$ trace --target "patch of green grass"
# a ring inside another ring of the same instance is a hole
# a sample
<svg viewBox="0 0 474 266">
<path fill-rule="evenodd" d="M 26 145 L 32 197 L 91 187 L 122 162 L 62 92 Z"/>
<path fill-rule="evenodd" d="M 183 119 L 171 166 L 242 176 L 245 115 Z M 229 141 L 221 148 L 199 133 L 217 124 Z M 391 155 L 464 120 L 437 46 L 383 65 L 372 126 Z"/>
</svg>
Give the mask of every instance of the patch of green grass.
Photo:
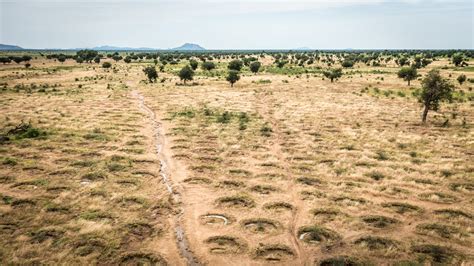
<svg viewBox="0 0 474 266">
<path fill-rule="evenodd" d="M 375 236 L 364 236 L 354 241 L 354 244 L 366 247 L 371 250 L 390 249 L 394 248 L 398 245 L 395 241 L 388 238 L 381 237 Z"/>
<path fill-rule="evenodd" d="M 235 196 L 230 196 L 222 197 L 217 199 L 216 202 L 219 206 L 237 208 L 235 207 L 252 208 L 256 206 L 255 202 L 253 199 L 246 195 L 233 195 Z"/>
<path fill-rule="evenodd" d="M 374 172 L 367 173 L 367 176 L 373 179 L 374 180 L 378 181 L 386 178 L 386 176 L 382 173 L 378 171 L 372 171 Z"/>
<path fill-rule="evenodd" d="M 336 232 L 332 230 L 316 225 L 313 225 L 309 226 L 304 226 L 298 229 L 297 235 L 298 234 L 299 239 L 305 242 L 313 244 L 318 244 L 322 242 L 332 242 L 340 240 L 342 237 Z"/>
<path fill-rule="evenodd" d="M 423 210 L 420 207 L 406 203 L 398 202 L 390 202 L 388 203 L 382 203 L 382 207 L 391 209 L 400 214 L 403 214 L 411 212 L 419 212 Z"/>
<path fill-rule="evenodd" d="M 450 248 L 447 247 L 430 244 L 422 244 L 420 245 L 415 245 L 411 247 L 412 252 L 418 253 L 418 254 L 422 255 L 422 258 L 427 259 L 435 263 L 448 264 L 453 260 L 456 255 L 455 251 Z"/>
<path fill-rule="evenodd" d="M 449 225 L 442 224 L 436 223 L 423 223 L 425 224 L 420 224 L 416 226 L 416 231 L 420 234 L 434 234 L 440 237 L 449 239 L 453 237 L 453 235 L 461 235 L 461 232 L 459 228 Z"/>
<path fill-rule="evenodd" d="M 399 221 L 393 218 L 388 217 L 379 215 L 369 215 L 365 216 L 362 216 L 361 219 L 363 222 L 373 227 L 379 228 L 383 228 L 399 223 Z"/>
</svg>

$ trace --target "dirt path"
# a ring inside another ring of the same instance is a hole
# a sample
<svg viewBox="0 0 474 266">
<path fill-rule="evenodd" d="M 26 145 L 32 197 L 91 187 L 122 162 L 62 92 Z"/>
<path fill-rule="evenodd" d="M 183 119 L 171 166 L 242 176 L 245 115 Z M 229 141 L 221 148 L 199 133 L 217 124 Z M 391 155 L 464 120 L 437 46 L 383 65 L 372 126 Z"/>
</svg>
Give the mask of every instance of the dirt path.
<svg viewBox="0 0 474 266">
<path fill-rule="evenodd" d="M 201 265 L 191 250 L 189 243 L 186 237 L 186 233 L 183 226 L 182 227 L 184 210 L 181 203 L 180 193 L 176 190 L 174 185 L 169 176 L 168 165 L 169 158 L 163 151 L 163 147 L 166 142 L 165 139 L 165 135 L 161 132 L 162 130 L 161 124 L 158 120 L 154 112 L 146 105 L 144 97 L 138 91 L 133 91 L 132 96 L 138 100 L 140 109 L 147 114 L 155 131 L 155 149 L 160 162 L 160 175 L 171 197 L 173 205 L 177 208 L 174 221 L 174 229 L 176 236 L 176 241 L 181 256 L 186 259 L 188 265 Z"/>
</svg>

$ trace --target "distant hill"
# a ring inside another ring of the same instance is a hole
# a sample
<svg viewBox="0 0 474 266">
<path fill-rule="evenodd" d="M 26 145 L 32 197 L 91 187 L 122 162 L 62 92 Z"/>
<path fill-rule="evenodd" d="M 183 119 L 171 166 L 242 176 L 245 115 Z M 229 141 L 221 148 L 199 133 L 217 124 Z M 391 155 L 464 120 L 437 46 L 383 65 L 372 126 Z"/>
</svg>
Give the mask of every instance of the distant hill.
<svg viewBox="0 0 474 266">
<path fill-rule="evenodd" d="M 78 48 L 68 49 L 60 48 L 48 49 L 55 50 L 73 50 L 71 51 L 86 49 L 90 49 L 98 51 L 144 51 L 161 50 L 165 49 L 150 48 L 146 47 L 135 48 L 131 47 L 121 47 L 106 45 L 102 45 L 104 46 L 99 46 L 91 48 Z M 202 51 L 206 50 L 206 49 L 197 44 L 190 43 L 186 43 L 179 47 L 169 49 L 167 50 L 184 51 Z M 14 45 L 0 44 L 0 50 L 27 50 L 23 48 L 15 45 Z M 47 49 L 31 49 L 34 50 L 49 50 Z"/>
<path fill-rule="evenodd" d="M 299 51 L 312 50 L 311 48 L 307 47 L 300 47 L 295 49 L 295 50 Z"/>
<path fill-rule="evenodd" d="M 1 44 L 0 44 L 0 50 L 25 50 L 21 47 L 13 45 Z"/>
<path fill-rule="evenodd" d="M 186 43 L 182 45 L 182 46 L 170 49 L 171 50 L 178 50 L 195 51 L 201 51 L 206 50 L 206 49 L 197 44 L 190 43 Z"/>
<path fill-rule="evenodd" d="M 155 48 L 139 47 L 141 48 L 124 47 L 108 46 L 107 45 L 103 46 L 93 47 L 92 50 L 105 51 L 126 51 L 131 50 L 129 51 L 146 50 L 156 50 Z"/>
</svg>

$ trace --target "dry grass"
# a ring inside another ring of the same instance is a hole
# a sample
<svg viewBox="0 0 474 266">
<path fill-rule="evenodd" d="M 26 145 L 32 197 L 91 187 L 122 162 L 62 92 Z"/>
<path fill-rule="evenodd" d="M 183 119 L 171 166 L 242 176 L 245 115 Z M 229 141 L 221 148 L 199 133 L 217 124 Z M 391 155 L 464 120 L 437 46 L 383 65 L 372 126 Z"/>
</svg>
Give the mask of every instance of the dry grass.
<svg viewBox="0 0 474 266">
<path fill-rule="evenodd" d="M 0 232 L 0 259 L 5 264 L 65 263 L 79 264 L 154 263 L 185 264 L 176 245 L 173 220 L 179 203 L 184 209 L 183 226 L 191 249 L 199 260 L 211 264 L 266 264 L 270 262 L 331 265 L 335 263 L 402 263 L 427 262 L 459 264 L 463 262 L 472 263 L 472 196 L 474 184 L 472 161 L 474 109 L 470 101 L 444 104 L 441 113 L 430 113 L 428 126 L 420 125 L 420 108 L 405 82 L 396 78 L 394 67 L 378 68 L 387 71 L 381 74 L 371 73 L 375 68 L 360 68 L 362 74 L 345 75 L 339 82 L 331 83 L 317 74 L 298 76 L 266 73 L 246 74 L 232 89 L 223 78 L 197 74 L 196 86 L 176 86 L 177 78 L 170 73 L 160 73 L 166 82 L 146 85 L 141 69 L 143 64 L 115 64 L 116 71 L 105 70 L 93 65 L 68 63 L 63 67 L 49 61 L 43 66 L 38 59 L 29 70 L 0 65 L 0 83 L 8 85 L 1 92 L 1 134 L 23 122 L 32 126 L 0 143 Z M 169 158 L 170 178 L 180 195 L 180 202 L 173 201 L 161 179 L 153 128 L 131 91 L 139 91 L 162 123 L 162 133 L 166 140 L 163 152 Z M 453 81 L 459 72 L 442 70 L 444 77 L 453 72 Z M 448 127 L 443 127 L 446 117 L 450 118 Z M 472 72 L 466 72 L 467 78 L 474 78 Z"/>
</svg>

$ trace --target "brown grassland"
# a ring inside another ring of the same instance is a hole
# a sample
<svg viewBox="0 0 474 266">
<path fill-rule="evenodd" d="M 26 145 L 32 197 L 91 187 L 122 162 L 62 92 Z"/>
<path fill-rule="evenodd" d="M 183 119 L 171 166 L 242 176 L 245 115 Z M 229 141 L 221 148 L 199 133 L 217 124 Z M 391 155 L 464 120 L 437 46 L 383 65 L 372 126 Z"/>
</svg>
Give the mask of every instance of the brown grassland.
<svg viewBox="0 0 474 266">
<path fill-rule="evenodd" d="M 439 112 L 430 111 L 427 125 L 420 124 L 421 108 L 414 95 L 420 86 L 420 77 L 409 86 L 396 76 L 397 66 L 369 67 L 360 65 L 344 70 L 342 78 L 332 84 L 319 73 L 301 74 L 273 73 L 264 69 L 273 61 L 263 58 L 264 70 L 255 75 L 246 69 L 232 89 L 222 75 L 210 75 L 199 68 L 193 81 L 184 86 L 175 74 L 184 64 L 167 65 L 155 84 L 146 82 L 142 69 L 151 62 L 113 63 L 109 70 L 98 64 L 53 61 L 37 56 L 28 68 L 15 64 L 0 65 L 0 133 L 9 137 L 0 144 L 0 264 L 157 264 L 256 265 L 271 264 L 294 265 L 440 264 L 471 265 L 473 261 L 474 159 L 474 116 L 472 83 L 457 84 L 456 78 L 461 73 L 474 80 L 473 67 L 454 68 L 445 57 L 418 71 L 423 76 L 434 67 L 450 66 L 440 73 L 456 84 L 456 102 L 443 104 Z M 225 71 L 224 60 L 214 73 Z"/>
</svg>

